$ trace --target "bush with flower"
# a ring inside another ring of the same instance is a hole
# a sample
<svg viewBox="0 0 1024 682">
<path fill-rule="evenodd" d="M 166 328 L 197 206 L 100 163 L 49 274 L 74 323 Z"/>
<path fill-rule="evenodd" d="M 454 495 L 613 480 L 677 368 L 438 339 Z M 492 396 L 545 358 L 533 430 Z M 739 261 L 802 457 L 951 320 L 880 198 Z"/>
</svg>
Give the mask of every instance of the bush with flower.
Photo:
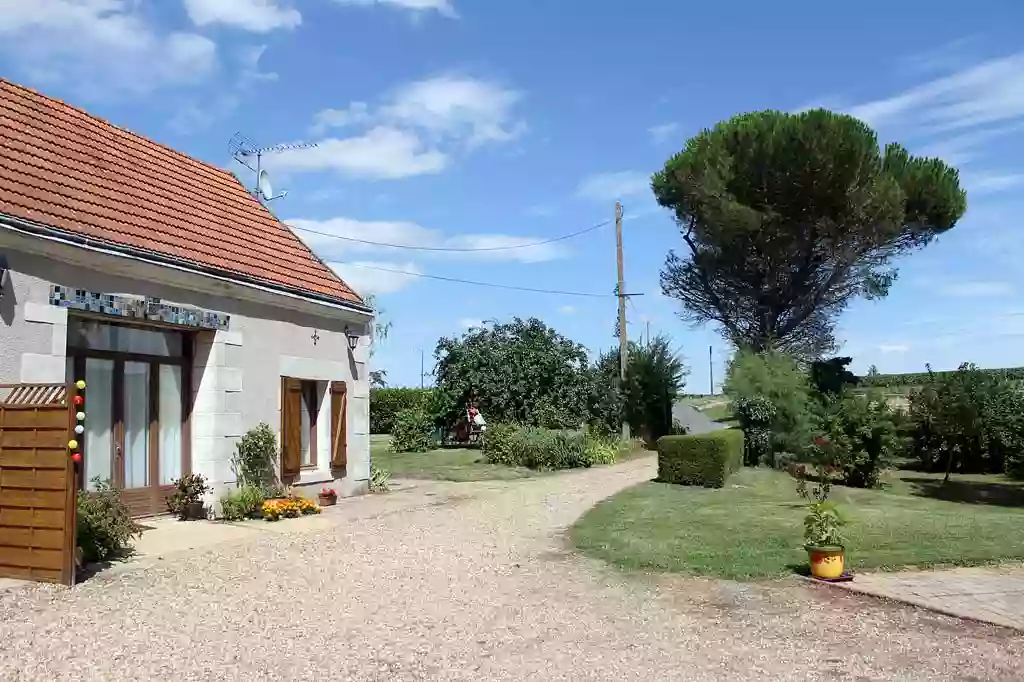
<svg viewBox="0 0 1024 682">
<path fill-rule="evenodd" d="M 261 509 L 264 519 L 268 521 L 276 521 L 282 518 L 293 518 L 304 515 L 318 514 L 321 510 L 319 506 L 310 500 L 298 496 L 292 497 L 268 500 L 264 502 Z"/>
</svg>

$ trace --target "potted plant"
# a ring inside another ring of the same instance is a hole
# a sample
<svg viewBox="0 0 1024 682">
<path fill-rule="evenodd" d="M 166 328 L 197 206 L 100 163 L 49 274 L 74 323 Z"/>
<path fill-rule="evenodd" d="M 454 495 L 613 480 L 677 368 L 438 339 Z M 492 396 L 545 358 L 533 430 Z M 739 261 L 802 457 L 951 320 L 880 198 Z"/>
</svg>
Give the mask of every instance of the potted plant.
<svg viewBox="0 0 1024 682">
<path fill-rule="evenodd" d="M 826 500 L 821 500 L 810 504 L 808 513 L 804 520 L 805 536 L 805 548 L 808 552 L 811 572 L 812 576 L 818 579 L 833 580 L 840 578 L 844 573 L 845 560 L 844 539 L 840 530 L 847 524 L 835 504 Z"/>
<path fill-rule="evenodd" d="M 172 482 L 176 489 L 167 499 L 168 510 L 176 514 L 183 520 L 196 520 L 207 518 L 203 500 L 204 495 L 212 491 L 212 487 L 208 486 L 205 477 L 200 474 L 187 474 Z"/>
<path fill-rule="evenodd" d="M 319 503 L 321 507 L 335 505 L 337 500 L 337 494 L 335 490 L 328 487 L 323 487 L 319 493 Z"/>
</svg>

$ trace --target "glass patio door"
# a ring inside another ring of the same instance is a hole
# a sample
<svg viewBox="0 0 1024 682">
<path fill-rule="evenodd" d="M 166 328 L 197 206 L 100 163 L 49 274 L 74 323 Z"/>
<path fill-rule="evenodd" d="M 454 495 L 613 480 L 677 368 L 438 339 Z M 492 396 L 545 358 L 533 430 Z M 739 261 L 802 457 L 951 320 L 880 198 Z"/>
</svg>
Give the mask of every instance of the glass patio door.
<svg viewBox="0 0 1024 682">
<path fill-rule="evenodd" d="M 108 480 L 121 491 L 122 498 L 135 515 L 163 513 L 171 483 L 185 471 L 187 376 L 188 359 L 182 352 L 181 334 L 93 324 L 71 324 L 69 335 L 69 379 L 86 379 L 85 404 L 85 431 L 83 435 L 83 487 L 95 489 L 94 478 Z"/>
</svg>

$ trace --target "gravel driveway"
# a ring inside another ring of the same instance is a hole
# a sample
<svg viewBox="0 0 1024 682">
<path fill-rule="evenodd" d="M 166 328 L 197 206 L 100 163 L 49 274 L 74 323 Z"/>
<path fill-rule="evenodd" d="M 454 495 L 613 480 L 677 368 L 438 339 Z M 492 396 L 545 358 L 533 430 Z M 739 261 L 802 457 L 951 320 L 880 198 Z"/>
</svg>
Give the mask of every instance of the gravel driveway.
<svg viewBox="0 0 1024 682">
<path fill-rule="evenodd" d="M 1024 678 L 1024 640 L 1012 633 L 789 581 L 756 585 L 623 574 L 568 552 L 560 532 L 593 503 L 627 485 L 653 477 L 654 465 L 648 458 L 618 466 L 510 483 L 424 484 L 407 491 L 349 501 L 314 519 L 293 520 L 295 533 L 268 532 L 244 541 L 118 573 L 101 574 L 69 592 L 44 586 L 0 594 L 0 679 L 5 680 L 616 680 L 1019 680 Z"/>
</svg>

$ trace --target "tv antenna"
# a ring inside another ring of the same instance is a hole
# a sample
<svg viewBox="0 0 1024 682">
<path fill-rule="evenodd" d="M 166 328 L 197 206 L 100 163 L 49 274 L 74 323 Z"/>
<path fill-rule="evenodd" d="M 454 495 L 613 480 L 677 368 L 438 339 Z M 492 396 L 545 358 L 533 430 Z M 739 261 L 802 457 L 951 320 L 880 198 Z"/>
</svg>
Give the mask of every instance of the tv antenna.
<svg viewBox="0 0 1024 682">
<path fill-rule="evenodd" d="M 233 158 L 256 175 L 256 185 L 251 194 L 263 203 L 287 196 L 287 191 L 282 191 L 275 196 L 268 172 L 262 168 L 262 156 L 266 154 L 282 153 L 286 151 L 312 148 L 316 147 L 317 143 L 301 143 L 283 144 L 261 147 L 256 145 L 252 139 L 237 131 L 229 141 L 229 150 Z M 255 166 L 250 162 L 255 158 Z"/>
</svg>

